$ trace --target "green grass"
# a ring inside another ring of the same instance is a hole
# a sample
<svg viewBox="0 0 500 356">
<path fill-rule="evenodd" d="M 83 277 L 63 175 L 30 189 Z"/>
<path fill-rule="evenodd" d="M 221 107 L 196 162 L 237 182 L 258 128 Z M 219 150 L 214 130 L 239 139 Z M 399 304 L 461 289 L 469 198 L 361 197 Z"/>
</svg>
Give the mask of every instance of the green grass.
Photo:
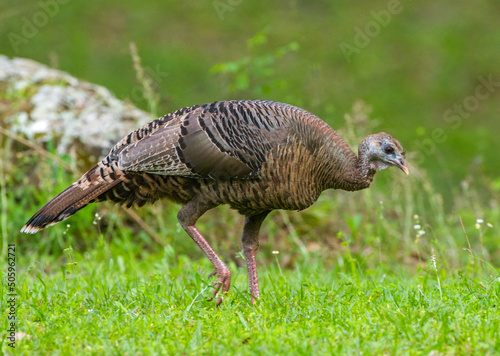
<svg viewBox="0 0 500 356">
<path fill-rule="evenodd" d="M 298 258 L 293 269 L 279 268 L 280 259 L 260 267 L 262 298 L 256 306 L 252 305 L 248 294 L 245 268 L 229 263 L 233 273 L 233 286 L 219 310 L 208 298 L 212 290 L 205 276 L 212 270 L 209 262 L 176 254 L 174 248 L 168 247 L 156 254 L 137 252 L 133 242 L 96 242 L 94 248 L 83 253 L 64 254 L 59 257 L 34 255 L 20 256 L 19 265 L 25 266 L 19 276 L 19 330 L 31 336 L 18 341 L 17 354 L 222 354 L 374 354 L 457 354 L 494 355 L 500 350 L 499 325 L 500 280 L 496 277 L 484 280 L 484 288 L 477 284 L 471 289 L 469 279 L 454 273 L 448 277 L 438 269 L 439 283 L 431 267 L 412 273 L 404 268 L 382 266 L 368 270 L 358 269 L 355 274 L 333 262 L 336 267 L 325 269 L 322 253 L 308 253 Z"/>
</svg>

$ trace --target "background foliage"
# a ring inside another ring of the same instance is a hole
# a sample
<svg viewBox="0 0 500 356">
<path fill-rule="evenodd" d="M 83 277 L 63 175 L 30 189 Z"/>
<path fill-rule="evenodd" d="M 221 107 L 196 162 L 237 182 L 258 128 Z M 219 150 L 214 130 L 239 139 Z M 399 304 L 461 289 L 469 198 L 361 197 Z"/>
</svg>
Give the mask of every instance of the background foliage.
<svg viewBox="0 0 500 356">
<path fill-rule="evenodd" d="M 443 2 L 403 1 L 261 1 L 225 0 L 184 2 L 86 1 L 7 1 L 0 4 L 0 53 L 34 59 L 108 88 L 118 96 L 158 116 L 184 106 L 224 99 L 268 99 L 298 105 L 321 117 L 342 134 L 353 148 L 368 132 L 385 131 L 398 138 L 409 153 L 410 178 L 394 170 L 381 172 L 369 190 L 355 193 L 325 192 L 315 206 L 303 212 L 274 212 L 264 225 L 258 258 L 263 284 L 263 302 L 260 310 L 249 307 L 244 266 L 238 241 L 243 219 L 224 207 L 209 212 L 200 222 L 200 228 L 235 273 L 230 299 L 224 304 L 218 320 L 207 297 L 210 292 L 205 276 L 212 270 L 176 222 L 177 206 L 162 202 L 135 211 L 155 235 L 147 231 L 121 209 L 109 204 L 88 207 L 69 220 L 32 237 L 18 234 L 20 227 L 42 204 L 74 181 L 81 172 L 67 168 L 6 136 L 0 135 L 1 232 L 3 252 L 8 241 L 18 245 L 19 291 L 19 330 L 27 335 L 19 345 L 24 352 L 75 352 L 74 345 L 86 353 L 214 352 L 275 353 L 284 349 L 301 353 L 322 352 L 492 354 L 499 350 L 498 311 L 500 250 L 498 244 L 500 179 L 499 153 L 500 39 L 497 29 L 500 3 L 488 0 Z M 130 54 L 130 42 L 134 42 L 139 56 L 134 59 Z M 72 155 L 61 157 L 74 168 Z M 228 341 L 218 341 L 217 327 Z M 56 154 L 51 145 L 38 148 Z"/>
</svg>

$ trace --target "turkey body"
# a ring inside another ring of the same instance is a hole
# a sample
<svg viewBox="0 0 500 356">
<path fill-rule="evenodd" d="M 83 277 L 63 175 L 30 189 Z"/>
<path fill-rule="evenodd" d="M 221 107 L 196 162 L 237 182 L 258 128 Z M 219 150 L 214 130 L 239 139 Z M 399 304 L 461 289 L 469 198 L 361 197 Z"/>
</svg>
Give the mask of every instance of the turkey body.
<svg viewBox="0 0 500 356">
<path fill-rule="evenodd" d="M 376 171 L 390 165 L 396 165 L 407 173 L 401 144 L 385 133 L 368 136 L 359 146 L 359 158 L 335 131 L 323 121 L 305 110 L 283 103 L 249 100 L 245 101 L 222 101 L 180 109 L 147 124 L 123 138 L 104 159 L 93 167 L 78 180 L 48 203 L 27 222 L 21 231 L 32 233 L 65 219 L 91 202 L 109 200 L 128 206 L 140 206 L 164 198 L 182 204 L 178 217 L 182 226 L 214 264 L 218 280 L 215 286 L 214 295 L 221 289 L 226 294 L 230 284 L 230 272 L 195 227 L 196 220 L 208 210 L 226 203 L 246 217 L 242 240 L 249 273 L 251 295 L 259 297 L 255 260 L 255 253 L 258 248 L 258 232 L 263 221 L 269 212 L 276 209 L 301 210 L 313 204 L 325 189 L 333 188 L 351 191 L 368 188 Z M 395 156 L 391 158 L 388 152 L 389 144 Z M 388 155 L 379 160 L 377 154 Z"/>
<path fill-rule="evenodd" d="M 159 119 L 130 134 L 118 143 L 101 165 L 113 169 L 125 178 L 122 183 L 96 199 L 101 200 L 109 199 L 129 206 L 136 204 L 140 206 L 163 197 L 185 204 L 195 197 L 200 197 L 215 205 L 227 204 L 245 215 L 276 209 L 299 210 L 306 208 L 316 201 L 321 192 L 333 183 L 332 188 L 358 188 L 359 182 L 349 182 L 353 187 L 348 187 L 347 177 L 341 177 L 343 166 L 357 158 L 344 141 L 326 123 L 302 109 L 281 103 L 258 101 L 230 101 L 209 104 L 182 109 Z M 329 167 L 331 173 L 336 171 L 338 178 L 333 180 L 325 173 Z M 326 156 L 327 147 L 333 150 L 334 162 Z M 103 179 L 109 168 L 104 168 Z"/>
</svg>

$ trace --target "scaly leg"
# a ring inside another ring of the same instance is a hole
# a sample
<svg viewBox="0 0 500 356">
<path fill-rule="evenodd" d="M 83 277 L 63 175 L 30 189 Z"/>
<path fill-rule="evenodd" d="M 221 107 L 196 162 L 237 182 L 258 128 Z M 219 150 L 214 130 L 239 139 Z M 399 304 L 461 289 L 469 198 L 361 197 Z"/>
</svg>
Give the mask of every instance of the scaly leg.
<svg viewBox="0 0 500 356">
<path fill-rule="evenodd" d="M 259 247 L 258 235 L 262 224 L 264 220 L 269 213 L 268 211 L 259 214 L 245 217 L 245 222 L 242 237 L 243 250 L 247 265 L 248 274 L 250 290 L 250 294 L 253 296 L 252 303 L 255 303 L 255 299 L 259 299 L 259 287 L 255 254 Z"/>
<path fill-rule="evenodd" d="M 178 221 L 184 229 L 200 248 L 212 263 L 215 268 L 215 272 L 218 277 L 213 294 L 215 298 L 222 287 L 222 296 L 225 296 L 230 287 L 231 277 L 231 272 L 225 263 L 221 260 L 195 226 L 196 221 L 208 210 L 214 207 L 213 205 L 200 202 L 196 199 L 194 199 L 181 208 L 178 214 Z M 222 298 L 218 298 L 216 304 L 218 307 L 222 302 Z"/>
</svg>

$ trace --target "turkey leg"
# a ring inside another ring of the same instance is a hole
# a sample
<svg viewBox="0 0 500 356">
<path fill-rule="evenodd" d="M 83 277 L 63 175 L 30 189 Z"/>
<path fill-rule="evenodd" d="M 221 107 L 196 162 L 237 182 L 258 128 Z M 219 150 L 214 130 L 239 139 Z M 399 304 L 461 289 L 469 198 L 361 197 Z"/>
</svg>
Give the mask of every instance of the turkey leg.
<svg viewBox="0 0 500 356">
<path fill-rule="evenodd" d="M 259 247 L 258 235 L 262 224 L 264 220 L 269 213 L 268 211 L 262 213 L 245 217 L 245 223 L 242 236 L 243 251 L 247 265 L 250 293 L 253 297 L 251 302 L 255 304 L 255 298 L 259 299 L 259 287 L 255 254 Z"/>
</svg>

